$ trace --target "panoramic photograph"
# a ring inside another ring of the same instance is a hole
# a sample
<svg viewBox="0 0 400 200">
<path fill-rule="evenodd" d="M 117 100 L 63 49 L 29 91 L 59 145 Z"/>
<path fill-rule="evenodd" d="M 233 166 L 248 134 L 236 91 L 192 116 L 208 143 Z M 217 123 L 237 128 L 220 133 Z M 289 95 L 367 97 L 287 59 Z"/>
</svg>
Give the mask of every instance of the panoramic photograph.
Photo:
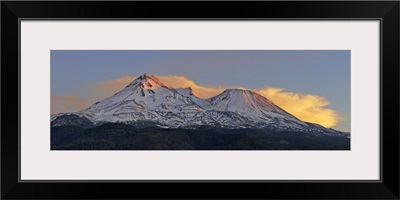
<svg viewBox="0 0 400 200">
<path fill-rule="evenodd" d="M 51 105 L 50 122 L 51 150 L 350 150 L 351 133 L 350 128 L 350 51 L 346 50 L 51 50 Z"/>
</svg>

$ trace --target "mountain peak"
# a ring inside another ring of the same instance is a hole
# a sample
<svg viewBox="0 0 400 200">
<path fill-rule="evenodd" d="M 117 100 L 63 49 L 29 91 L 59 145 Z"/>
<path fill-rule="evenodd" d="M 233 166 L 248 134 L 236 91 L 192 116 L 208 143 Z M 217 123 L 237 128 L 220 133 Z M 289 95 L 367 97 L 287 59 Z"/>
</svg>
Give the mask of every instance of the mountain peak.
<svg viewBox="0 0 400 200">
<path fill-rule="evenodd" d="M 231 89 L 226 89 L 226 91 L 248 91 L 248 90 L 241 88 L 229 88 Z"/>
<path fill-rule="evenodd" d="M 131 120 L 135 119 L 148 120 L 147 118 L 142 118 L 144 115 L 139 113 L 147 111 L 151 112 L 156 111 L 163 111 L 170 110 L 176 107 L 182 106 L 182 104 L 192 104 L 194 103 L 182 96 L 173 88 L 164 83 L 154 76 L 145 73 L 134 80 L 123 89 L 111 96 L 94 104 L 85 110 L 94 113 L 99 113 L 101 118 L 107 121 L 108 119 L 117 120 Z M 155 116 L 153 112 L 148 116 Z"/>
<path fill-rule="evenodd" d="M 138 87 L 146 89 L 155 89 L 159 86 L 172 90 L 176 90 L 159 80 L 156 76 L 152 75 L 147 74 L 149 73 L 144 73 L 144 74 L 135 79 L 128 85 L 125 87 L 134 87 L 134 88 Z"/>
<path fill-rule="evenodd" d="M 299 122 L 299 120 L 276 105 L 271 101 L 265 97 L 253 91 L 240 88 L 236 88 L 232 89 L 227 89 L 222 93 L 207 100 L 210 102 L 214 109 L 221 111 L 231 111 L 254 116 L 265 119 L 271 119 L 271 117 L 282 116 L 286 117 L 289 119 Z"/>
<path fill-rule="evenodd" d="M 145 80 L 151 76 L 147 73 L 145 73 L 138 78 L 138 79 L 143 80 Z"/>
<path fill-rule="evenodd" d="M 149 76 L 148 73 L 145 73 L 141 76 L 144 77 L 148 77 Z"/>
<path fill-rule="evenodd" d="M 223 92 L 226 93 L 241 93 L 246 92 L 252 94 L 256 94 L 254 91 L 242 88 L 230 88 L 232 89 L 227 89 Z"/>
</svg>

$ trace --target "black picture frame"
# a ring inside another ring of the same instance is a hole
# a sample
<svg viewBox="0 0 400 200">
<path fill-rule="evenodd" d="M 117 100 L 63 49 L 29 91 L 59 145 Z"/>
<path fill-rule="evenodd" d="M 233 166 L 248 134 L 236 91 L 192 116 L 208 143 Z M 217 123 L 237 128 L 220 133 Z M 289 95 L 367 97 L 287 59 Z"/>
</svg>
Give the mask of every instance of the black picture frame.
<svg viewBox="0 0 400 200">
<path fill-rule="evenodd" d="M 400 3 L 396 1 L 284 1 L 257 1 L 251 2 L 227 1 L 213 2 L 209 1 L 197 2 L 176 1 L 176 2 L 100 1 L 1 1 L 1 150 L 1 199 L 145 199 L 201 199 L 205 198 L 246 199 L 252 198 L 273 199 L 399 199 L 399 60 L 399 13 Z M 381 19 L 381 176 L 381 181 L 358 181 L 354 182 L 338 181 L 333 182 L 301 181 L 292 182 L 282 181 L 183 181 L 173 182 L 169 181 L 135 182 L 78 182 L 74 181 L 66 182 L 19 182 L 19 141 L 18 134 L 20 130 L 19 123 L 20 104 L 19 55 L 19 31 L 20 19 L 121 19 L 174 19 L 185 20 L 244 19 L 248 20 L 277 19 L 333 19 L 337 20 L 360 19 Z"/>
</svg>

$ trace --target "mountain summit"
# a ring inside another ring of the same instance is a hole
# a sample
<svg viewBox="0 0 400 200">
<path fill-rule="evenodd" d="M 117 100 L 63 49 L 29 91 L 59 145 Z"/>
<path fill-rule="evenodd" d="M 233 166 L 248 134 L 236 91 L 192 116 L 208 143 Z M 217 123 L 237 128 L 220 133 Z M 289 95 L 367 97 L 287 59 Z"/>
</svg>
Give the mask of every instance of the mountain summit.
<svg viewBox="0 0 400 200">
<path fill-rule="evenodd" d="M 262 119 L 270 119 L 276 117 L 284 117 L 295 121 L 299 121 L 299 120 L 273 103 L 273 102 L 261 95 L 255 92 L 249 90 L 239 89 L 227 89 L 222 93 L 216 96 L 209 99 L 208 100 L 213 108 L 213 109 L 223 111 L 231 111 L 249 115 Z"/>
<path fill-rule="evenodd" d="M 59 126 L 77 122 L 82 123 L 89 121 L 94 126 L 109 122 L 116 122 L 136 125 L 141 124 L 147 124 L 167 128 L 195 128 L 201 126 L 208 126 L 232 128 L 266 128 L 285 131 L 289 130 L 294 131 L 299 131 L 332 134 L 339 132 L 332 129 L 327 129 L 321 126 L 309 123 L 303 122 L 281 108 L 265 97 L 253 91 L 240 89 L 228 89 L 220 94 L 208 99 L 204 99 L 190 87 L 186 88 L 173 88 L 162 82 L 155 76 L 145 73 L 130 83 L 120 91 L 109 97 L 96 103 L 89 107 L 81 111 L 74 113 L 62 113 L 51 116 L 52 126 Z M 73 115 L 76 117 L 62 117 L 66 115 Z"/>
<path fill-rule="evenodd" d="M 150 121 L 165 124 L 171 124 L 180 123 L 181 120 L 174 116 L 180 112 L 191 113 L 202 109 L 189 98 L 178 93 L 175 89 L 160 81 L 157 77 L 149 75 L 146 73 L 134 80 L 123 89 L 112 96 L 96 103 L 90 107 L 80 112 L 84 116 L 95 122 L 125 122 Z"/>
</svg>

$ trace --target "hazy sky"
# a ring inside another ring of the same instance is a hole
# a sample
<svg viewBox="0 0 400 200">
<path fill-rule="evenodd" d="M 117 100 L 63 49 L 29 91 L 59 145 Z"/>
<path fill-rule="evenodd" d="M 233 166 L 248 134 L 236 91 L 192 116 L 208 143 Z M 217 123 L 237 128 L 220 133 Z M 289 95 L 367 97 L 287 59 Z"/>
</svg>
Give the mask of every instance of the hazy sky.
<svg viewBox="0 0 400 200">
<path fill-rule="evenodd" d="M 73 96 L 77 98 L 71 103 L 71 108 L 75 105 L 86 106 L 86 104 L 77 101 L 84 100 L 89 101 L 89 94 L 93 97 L 93 85 L 112 80 L 118 80 L 122 77 L 128 78 L 146 73 L 158 76 L 176 75 L 185 77 L 193 81 L 198 85 L 211 88 L 218 87 L 243 87 L 249 89 L 256 90 L 267 87 L 284 89 L 284 95 L 291 95 L 291 99 L 305 98 L 314 96 L 329 101 L 329 105 L 323 105 L 324 108 L 334 110 L 340 119 L 333 128 L 345 131 L 350 131 L 350 51 L 344 50 L 329 51 L 325 50 L 312 51 L 298 50 L 253 50 L 224 50 L 220 51 L 213 50 L 199 51 L 195 50 L 173 51 L 156 51 L 152 50 L 142 51 L 88 51 L 52 50 L 51 55 L 51 86 L 52 104 L 56 104 L 52 97 L 60 99 Z M 282 99 L 282 94 L 278 99 Z M 297 104 L 294 100 L 292 104 Z M 297 105 L 287 105 L 292 107 Z"/>
</svg>

